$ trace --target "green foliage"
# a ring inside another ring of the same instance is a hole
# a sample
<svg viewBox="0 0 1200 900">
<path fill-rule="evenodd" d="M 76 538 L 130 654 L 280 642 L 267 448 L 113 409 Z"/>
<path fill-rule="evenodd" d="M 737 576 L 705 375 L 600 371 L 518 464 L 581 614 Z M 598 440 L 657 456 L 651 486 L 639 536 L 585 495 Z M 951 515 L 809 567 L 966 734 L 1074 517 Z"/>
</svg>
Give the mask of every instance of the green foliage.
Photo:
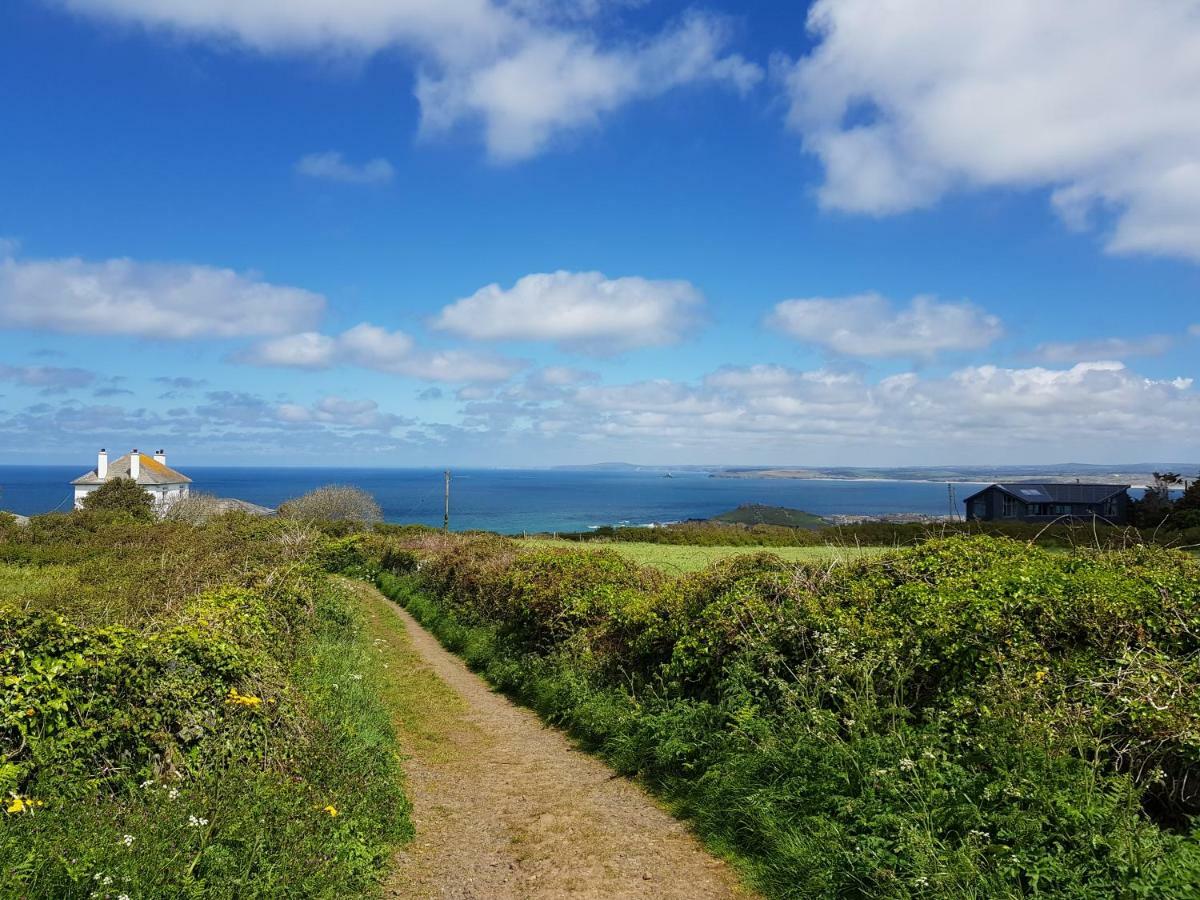
<svg viewBox="0 0 1200 900">
<path fill-rule="evenodd" d="M 734 558 L 679 580 L 640 570 L 608 551 L 532 550 L 498 539 L 463 539 L 396 547 L 419 557 L 419 565 L 380 573 L 379 584 L 494 682 L 604 755 L 614 766 L 660 790 L 714 844 L 735 855 L 766 894 L 781 897 L 1193 897 L 1200 894 L 1199 846 L 1188 828 L 1200 798 L 1200 564 L 1183 554 L 1141 545 L 1114 552 L 1051 553 L 1008 540 L 956 537 L 844 566 L 790 565 L 769 554 Z"/>
<path fill-rule="evenodd" d="M 153 498 L 133 480 L 128 478 L 114 478 L 103 483 L 99 488 L 86 494 L 82 501 L 82 509 L 92 512 L 102 512 L 125 515 L 134 520 L 149 521 L 154 518 Z"/>
<path fill-rule="evenodd" d="M 856 547 L 861 546 L 903 547 L 960 535 L 1006 537 L 1046 548 L 1069 549 L 1080 547 L 1119 549 L 1133 544 L 1158 542 L 1168 545 L 1180 544 L 1179 535 L 1154 531 L 1163 522 L 1161 516 L 1145 530 L 1090 524 L 1059 524 L 1047 526 L 1016 522 L 864 523 L 823 527 L 790 527 L 768 524 L 734 525 L 714 521 L 681 523 L 654 528 L 622 527 L 603 527 L 592 531 L 556 535 L 560 539 L 584 543 L 624 542 L 697 546 L 817 547 L 822 546 Z"/>
<path fill-rule="evenodd" d="M 0 553 L 14 562 L 0 565 L 0 768 L 0 795 L 11 812 L 0 814 L 0 897 L 267 896 L 341 897 L 370 890 L 394 845 L 411 834 L 389 717 L 371 683 L 381 676 L 356 606 L 314 563 L 323 545 L 294 555 L 285 525 L 231 515 L 202 528 L 176 524 L 144 525 L 72 515 L 36 521 L 13 542 L 0 542 Z M 144 552 L 161 568 L 196 566 L 206 574 L 181 576 L 169 601 L 149 602 L 143 594 L 124 592 L 128 579 L 151 574 L 125 563 Z M 98 594 L 78 606 L 71 595 L 94 588 Z M 98 596 L 106 583 L 112 593 L 107 604 Z"/>
<path fill-rule="evenodd" d="M 825 519 L 801 510 L 784 507 L 759 504 L 743 504 L 735 509 L 713 517 L 708 521 L 723 524 L 758 525 L 769 525 L 796 528 L 817 528 L 828 524 Z"/>
</svg>

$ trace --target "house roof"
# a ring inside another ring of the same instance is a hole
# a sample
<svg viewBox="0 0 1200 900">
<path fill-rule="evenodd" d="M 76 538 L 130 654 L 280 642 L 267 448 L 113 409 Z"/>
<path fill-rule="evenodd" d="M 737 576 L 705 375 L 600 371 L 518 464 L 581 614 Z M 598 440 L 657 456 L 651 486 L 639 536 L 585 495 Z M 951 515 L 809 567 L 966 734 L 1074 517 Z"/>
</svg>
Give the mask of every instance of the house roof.
<svg viewBox="0 0 1200 900">
<path fill-rule="evenodd" d="M 140 458 L 138 485 L 154 485 L 191 483 L 191 479 L 184 475 L 155 460 L 153 456 L 148 454 L 139 454 Z M 94 470 L 71 481 L 75 485 L 101 484 L 105 481 L 117 478 L 130 478 L 131 454 L 127 454 L 109 463 L 106 479 L 100 479 Z"/>
<path fill-rule="evenodd" d="M 1128 490 L 1130 485 L 1067 483 L 996 483 L 966 498 L 965 502 L 993 489 L 998 489 L 1026 503 L 1089 504 L 1101 503 Z"/>
</svg>

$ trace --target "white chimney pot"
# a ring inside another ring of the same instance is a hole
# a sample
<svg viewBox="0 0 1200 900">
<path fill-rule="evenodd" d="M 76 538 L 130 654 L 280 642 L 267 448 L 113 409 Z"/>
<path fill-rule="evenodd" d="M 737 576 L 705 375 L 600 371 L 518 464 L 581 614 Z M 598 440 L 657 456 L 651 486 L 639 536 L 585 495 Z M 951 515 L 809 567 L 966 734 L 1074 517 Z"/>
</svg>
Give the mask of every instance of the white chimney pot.
<svg viewBox="0 0 1200 900">
<path fill-rule="evenodd" d="M 165 450 L 159 449 L 154 455 L 155 461 L 162 465 L 166 466 L 166 457 Z"/>
<path fill-rule="evenodd" d="M 106 450 L 102 448 L 98 451 L 97 476 L 100 480 L 106 479 L 108 471 L 108 456 Z"/>
<path fill-rule="evenodd" d="M 136 482 L 140 476 L 140 453 L 135 449 L 130 453 L 130 477 Z"/>
</svg>

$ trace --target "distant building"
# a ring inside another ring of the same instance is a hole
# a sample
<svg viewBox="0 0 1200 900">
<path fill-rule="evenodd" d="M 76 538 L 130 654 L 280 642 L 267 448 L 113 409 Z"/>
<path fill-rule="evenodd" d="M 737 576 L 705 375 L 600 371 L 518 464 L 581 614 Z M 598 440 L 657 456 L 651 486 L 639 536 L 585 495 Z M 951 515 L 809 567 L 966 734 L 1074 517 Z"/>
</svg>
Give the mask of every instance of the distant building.
<svg viewBox="0 0 1200 900">
<path fill-rule="evenodd" d="M 96 469 L 72 481 L 74 488 L 74 508 L 82 508 L 83 499 L 106 482 L 118 478 L 132 479 L 152 496 L 157 511 L 162 512 L 176 502 L 189 494 L 191 479 L 167 466 L 165 451 L 159 450 L 152 456 L 140 453 L 136 449 L 109 464 L 107 451 L 101 449 L 98 454 L 98 460 Z"/>
<path fill-rule="evenodd" d="M 965 499 L 967 521 L 1019 521 L 1035 523 L 1047 523 L 1057 519 L 1096 520 L 1117 525 L 1127 524 L 1130 518 L 1131 502 L 1127 485 L 1068 483 L 996 483 Z"/>
</svg>

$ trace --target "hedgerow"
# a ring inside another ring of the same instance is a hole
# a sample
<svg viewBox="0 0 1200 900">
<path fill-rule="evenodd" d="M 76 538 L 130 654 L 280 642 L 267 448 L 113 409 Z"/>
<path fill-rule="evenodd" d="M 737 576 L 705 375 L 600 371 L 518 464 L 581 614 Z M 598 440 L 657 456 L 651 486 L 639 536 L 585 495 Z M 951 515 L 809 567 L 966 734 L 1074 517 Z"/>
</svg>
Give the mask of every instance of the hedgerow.
<svg viewBox="0 0 1200 900">
<path fill-rule="evenodd" d="M 1192 897 L 1200 895 L 1200 836 L 1191 829 L 1200 801 L 1200 564 L 1186 555 L 1152 546 L 1055 554 L 1005 539 L 954 537 L 847 566 L 790 565 L 769 554 L 739 557 L 677 580 L 640 569 L 605 550 L 533 550 L 496 538 L 399 541 L 376 555 L 379 585 L 496 683 L 668 798 L 713 845 L 733 855 L 766 894 L 779 897 Z"/>
<path fill-rule="evenodd" d="M 745 525 L 704 522 L 675 523 L 652 528 L 607 526 L 586 532 L 555 534 L 556 538 L 584 543 L 622 542 L 698 546 L 780 547 L 839 546 L 910 546 L 930 540 L 959 536 L 1007 537 L 1046 548 L 1069 549 L 1080 547 L 1119 549 L 1138 543 L 1154 543 L 1174 547 L 1194 547 L 1200 544 L 1200 524 L 1190 529 L 1182 527 L 1190 520 L 1180 518 L 1175 528 L 1143 529 L 1088 523 L 1037 524 L 1018 522 L 921 522 L 908 523 L 874 522 L 811 528 L 759 524 Z"/>
<path fill-rule="evenodd" d="M 225 516 L 203 526 L 134 523 L 83 515 L 40 517 L 0 538 L 0 578 L 17 585 L 0 597 L 0 897 L 156 897 L 341 896 L 371 891 L 392 847 L 411 832 L 388 714 L 369 686 L 376 667 L 356 607 L 322 569 L 320 535 L 301 548 L 286 524 Z"/>
</svg>

